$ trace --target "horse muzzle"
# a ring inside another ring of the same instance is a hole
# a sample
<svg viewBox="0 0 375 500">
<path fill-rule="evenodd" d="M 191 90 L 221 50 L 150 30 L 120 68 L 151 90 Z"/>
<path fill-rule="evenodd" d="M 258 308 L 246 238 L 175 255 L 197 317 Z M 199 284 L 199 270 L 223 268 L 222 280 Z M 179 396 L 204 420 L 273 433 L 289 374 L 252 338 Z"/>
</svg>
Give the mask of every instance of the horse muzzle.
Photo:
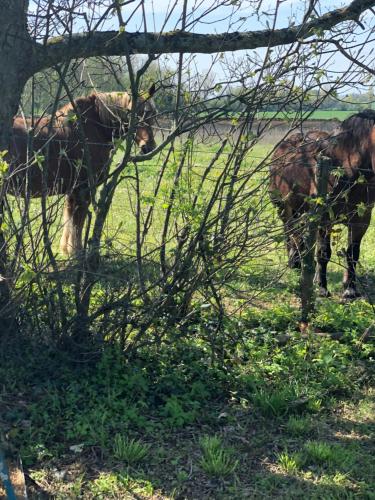
<svg viewBox="0 0 375 500">
<path fill-rule="evenodd" d="M 156 144 L 155 143 L 149 144 L 147 143 L 141 146 L 141 150 L 142 154 L 147 154 L 154 150 L 156 148 Z"/>
</svg>

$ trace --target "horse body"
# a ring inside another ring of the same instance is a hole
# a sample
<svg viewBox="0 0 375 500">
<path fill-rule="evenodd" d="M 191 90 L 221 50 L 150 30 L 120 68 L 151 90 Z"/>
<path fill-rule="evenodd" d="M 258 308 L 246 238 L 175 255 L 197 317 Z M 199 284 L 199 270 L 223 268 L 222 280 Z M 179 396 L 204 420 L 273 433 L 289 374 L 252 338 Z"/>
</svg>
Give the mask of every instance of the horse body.
<svg viewBox="0 0 375 500">
<path fill-rule="evenodd" d="M 58 110 L 55 117 L 46 117 L 37 119 L 33 127 L 31 120 L 18 117 L 14 118 L 13 134 L 9 150 L 9 170 L 8 183 L 10 191 L 16 195 L 36 197 L 60 194 L 66 194 L 64 210 L 64 228 L 60 246 L 63 253 L 75 253 L 82 248 L 81 238 L 83 226 L 90 200 L 89 184 L 94 181 L 95 185 L 102 183 L 109 168 L 108 163 L 113 145 L 113 138 L 127 131 L 132 104 L 130 96 L 126 93 L 102 93 L 80 98 Z M 151 99 L 154 89 L 149 89 L 149 99 L 138 99 L 137 115 L 141 121 L 136 127 L 135 140 L 145 154 L 156 147 L 152 129 L 152 116 L 156 111 Z"/>
<path fill-rule="evenodd" d="M 328 296 L 326 271 L 331 255 L 330 235 L 333 224 L 344 223 L 348 228 L 348 242 L 346 254 L 347 265 L 344 275 L 344 297 L 351 298 L 357 297 L 355 268 L 359 258 L 361 241 L 370 223 L 372 209 L 375 203 L 375 178 L 374 174 L 375 134 L 374 128 L 375 112 L 369 110 L 353 116 L 344 121 L 338 131 L 333 136 L 321 131 L 314 131 L 304 135 L 294 134 L 281 143 L 275 151 L 270 171 L 270 187 L 271 199 L 277 208 L 284 225 L 290 267 L 300 267 L 300 256 L 304 249 L 300 223 L 301 215 L 309 209 L 308 198 L 317 194 L 316 179 L 317 160 L 320 154 L 329 157 L 332 165 L 340 173 L 339 177 L 330 174 L 327 185 L 329 209 L 323 213 L 317 240 L 317 279 L 321 295 Z"/>
<path fill-rule="evenodd" d="M 15 117 L 13 128 L 13 136 L 9 152 L 12 159 L 10 173 L 11 185 L 13 192 L 22 194 L 26 192 L 32 197 L 42 196 L 43 192 L 47 189 L 48 194 L 64 194 L 75 189 L 84 183 L 87 178 L 87 171 L 83 161 L 85 154 L 77 123 L 69 122 L 69 116 L 60 115 L 51 125 L 51 118 L 41 118 L 33 130 L 33 138 L 29 133 L 31 122 L 30 118 L 25 121 L 22 117 Z M 98 117 L 91 105 L 82 122 L 82 131 L 87 143 L 87 148 L 89 152 L 90 167 L 95 177 L 99 177 L 109 157 L 112 145 L 112 139 L 105 136 L 104 129 L 98 125 Z M 42 162 L 46 161 L 47 167 L 43 175 Z M 92 99 L 83 101 L 88 107 L 91 103 Z M 37 156 L 41 154 L 39 162 Z M 28 153 L 31 145 L 32 151 Z"/>
</svg>

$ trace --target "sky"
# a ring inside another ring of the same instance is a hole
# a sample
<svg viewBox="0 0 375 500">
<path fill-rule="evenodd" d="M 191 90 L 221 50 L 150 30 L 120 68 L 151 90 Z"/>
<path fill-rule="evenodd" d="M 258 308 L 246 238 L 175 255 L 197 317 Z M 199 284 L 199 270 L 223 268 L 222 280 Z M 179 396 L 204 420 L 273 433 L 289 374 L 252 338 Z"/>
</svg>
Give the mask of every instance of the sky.
<svg viewBox="0 0 375 500">
<path fill-rule="evenodd" d="M 256 15 L 251 15 L 254 10 L 249 4 L 247 0 L 240 2 L 241 6 L 238 10 L 235 5 L 221 6 L 213 12 L 205 17 L 204 21 L 195 27 L 194 31 L 199 32 L 226 32 L 228 28 L 246 30 L 265 29 L 267 21 L 271 23 L 274 17 L 270 15 L 274 12 L 277 2 L 273 0 L 263 0 L 260 12 L 260 19 L 258 20 Z M 145 8 L 148 19 L 148 29 L 154 31 L 159 31 L 163 25 L 167 13 L 175 2 L 171 0 L 145 0 Z M 279 28 L 288 26 L 290 20 L 293 19 L 296 23 L 300 22 L 302 16 L 306 6 L 309 2 L 305 0 L 285 0 L 279 8 L 276 27 Z M 188 0 L 188 6 L 187 10 L 190 19 L 196 18 L 207 9 L 216 4 L 215 0 Z M 164 31 L 174 29 L 182 11 L 183 1 L 179 0 L 176 7 Z M 339 7 L 348 3 L 335 0 L 321 0 L 320 5 L 321 12 L 325 12 L 334 8 Z M 141 29 L 140 17 L 129 24 L 129 31 Z M 131 6 L 123 8 L 125 12 L 131 12 Z"/>
<path fill-rule="evenodd" d="M 193 31 L 210 33 L 219 32 L 226 32 L 229 28 L 233 30 L 253 30 L 266 28 L 267 21 L 272 23 L 272 14 L 277 4 L 276 0 L 262 0 L 260 11 L 260 20 L 253 14 L 255 5 L 259 4 L 260 0 L 203 0 L 189 0 L 187 9 L 189 21 L 196 19 L 205 11 L 219 4 L 212 12 L 207 14 L 202 22 L 195 25 Z M 158 32 L 164 27 L 163 31 L 169 31 L 182 26 L 179 22 L 185 0 L 145 0 L 144 5 L 146 14 L 148 31 L 154 31 Z M 310 2 L 306 0 L 282 0 L 277 17 L 277 28 L 288 26 L 291 19 L 296 23 L 300 21 L 306 6 Z M 320 0 L 319 5 L 320 13 L 348 4 L 351 0 Z M 128 31 L 143 30 L 141 9 L 138 9 L 127 26 Z M 91 11 L 89 5 L 96 5 L 97 12 L 104 12 L 110 0 L 100 2 L 87 0 L 81 10 L 86 10 L 89 18 Z M 128 17 L 139 3 L 138 0 L 122 8 L 124 19 Z M 102 29 L 116 29 L 119 27 L 115 16 L 102 26 Z M 85 29 L 84 23 L 77 18 L 75 29 L 80 32 Z M 30 0 L 30 11 L 35 12 L 37 0 Z M 165 24 L 166 13 L 170 14 L 169 21 Z M 70 4 L 73 0 L 67 0 L 66 5 Z M 57 6 L 61 1 L 52 2 Z M 40 0 L 45 5 L 48 0 Z M 219 5 L 224 3 L 228 5 Z"/>
<path fill-rule="evenodd" d="M 276 0 L 263 0 L 259 12 L 259 16 L 254 14 L 254 4 L 260 4 L 251 0 L 226 0 L 227 6 L 221 6 L 215 9 L 215 5 L 222 4 L 224 0 L 188 0 L 187 8 L 188 18 L 187 30 L 197 33 L 217 33 L 239 31 L 250 31 L 261 30 L 272 26 L 275 8 L 277 4 Z M 146 13 L 147 31 L 166 32 L 181 28 L 181 15 L 184 0 L 145 0 L 144 4 Z M 275 28 L 281 28 L 300 23 L 309 0 L 284 0 L 279 7 Z M 123 16 L 125 20 L 130 19 L 126 27 L 128 32 L 144 31 L 141 8 L 137 10 L 135 15 L 131 15 L 137 2 L 123 7 Z M 348 5 L 351 0 L 319 0 L 319 14 Z M 218 56 L 196 54 L 194 58 L 195 69 L 204 73 L 211 65 L 212 59 Z M 115 16 L 106 21 L 99 29 L 103 30 L 118 29 L 117 17 Z M 239 58 L 245 54 L 253 52 L 261 59 L 264 53 L 264 49 L 258 49 L 254 51 L 241 51 L 235 53 L 235 57 Z M 332 63 L 342 68 L 347 62 L 343 56 L 337 55 Z M 84 31 L 85 27 L 83 22 L 77 17 L 75 31 Z M 219 61 L 215 66 L 215 72 L 219 79 L 224 77 Z M 167 56 L 166 64 L 173 64 L 173 57 Z M 368 53 L 375 47 L 372 43 L 366 49 Z M 103 1 L 101 6 L 102 12 L 108 2 Z M 35 1 L 31 0 L 30 4 L 31 10 L 35 5 Z M 231 58 L 230 52 L 224 58 Z M 200 16 L 205 13 L 203 18 L 199 21 Z M 98 6 L 101 2 L 95 2 Z M 360 41 L 362 35 L 358 35 Z M 165 22 L 167 16 L 169 21 Z"/>
<path fill-rule="evenodd" d="M 266 29 L 273 24 L 275 8 L 278 3 L 274 0 L 263 0 L 258 17 L 254 12 L 254 8 L 245 0 L 240 2 L 240 9 L 235 5 L 222 6 L 205 15 L 201 22 L 194 24 L 193 20 L 199 18 L 204 12 L 222 1 L 210 0 L 188 0 L 188 23 L 188 30 L 197 33 L 218 33 L 238 31 L 252 31 Z M 178 1 L 175 9 L 173 11 L 174 0 L 145 0 L 145 8 L 148 31 L 167 32 L 181 27 L 181 15 L 183 4 L 183 0 Z M 305 11 L 308 0 L 284 0 L 278 10 L 275 28 L 288 27 L 291 23 L 299 24 Z M 348 4 L 349 0 L 344 1 L 336 0 L 321 0 L 319 6 L 319 12 L 323 13 Z M 127 31 L 144 31 L 142 20 L 141 11 L 128 22 Z M 208 55 L 198 54 L 195 57 L 196 66 L 204 70 L 211 66 L 212 56 Z M 123 8 L 125 18 L 131 14 L 133 8 L 131 5 Z M 256 49 L 257 54 L 261 57 L 265 50 Z M 166 25 L 165 18 L 173 10 Z M 235 56 L 239 57 L 246 52 L 237 52 Z M 221 75 L 219 67 L 215 70 Z"/>
</svg>

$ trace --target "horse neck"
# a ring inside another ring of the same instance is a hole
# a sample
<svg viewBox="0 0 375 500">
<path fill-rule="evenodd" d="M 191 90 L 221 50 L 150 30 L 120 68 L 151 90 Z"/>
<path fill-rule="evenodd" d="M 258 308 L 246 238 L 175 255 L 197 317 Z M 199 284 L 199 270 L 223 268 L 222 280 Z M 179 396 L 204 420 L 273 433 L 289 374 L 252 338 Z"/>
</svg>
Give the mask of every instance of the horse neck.
<svg viewBox="0 0 375 500">
<path fill-rule="evenodd" d="M 56 125 L 66 131 L 64 132 L 80 137 L 83 133 L 85 137 L 94 141 L 106 143 L 112 141 L 112 134 L 108 134 L 108 129 L 101 122 L 95 103 L 93 96 L 79 98 L 75 101 L 74 105 L 62 107 L 56 114 Z M 73 118 L 76 113 L 80 117 L 77 119 Z M 69 119 L 69 115 L 71 115 L 73 119 Z"/>
<path fill-rule="evenodd" d="M 89 106 L 80 102 L 78 107 L 75 102 L 75 105 L 68 104 L 58 109 L 55 114 L 51 115 L 35 117 L 33 118 L 24 118 L 19 116 L 15 117 L 15 124 L 22 120 L 24 128 L 33 128 L 39 134 L 46 134 L 50 131 L 56 133 L 60 130 L 66 134 L 69 128 L 73 128 L 75 120 L 70 120 L 68 117 L 74 115 L 75 109 L 81 114 L 81 122 L 83 126 L 89 118 L 94 119 L 91 115 Z"/>
</svg>

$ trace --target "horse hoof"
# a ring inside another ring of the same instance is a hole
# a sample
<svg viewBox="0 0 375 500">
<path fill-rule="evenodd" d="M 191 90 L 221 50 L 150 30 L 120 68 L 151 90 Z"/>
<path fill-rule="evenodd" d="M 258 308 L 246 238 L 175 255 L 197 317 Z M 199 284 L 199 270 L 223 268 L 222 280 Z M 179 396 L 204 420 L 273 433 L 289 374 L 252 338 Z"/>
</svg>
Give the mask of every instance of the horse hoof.
<svg viewBox="0 0 375 500">
<path fill-rule="evenodd" d="M 342 297 L 346 300 L 353 300 L 361 296 L 362 295 L 353 288 L 348 288 L 344 290 Z"/>
<path fill-rule="evenodd" d="M 320 297 L 324 297 L 326 298 L 331 297 L 331 293 L 325 288 L 323 287 L 319 287 L 317 294 Z"/>
</svg>

